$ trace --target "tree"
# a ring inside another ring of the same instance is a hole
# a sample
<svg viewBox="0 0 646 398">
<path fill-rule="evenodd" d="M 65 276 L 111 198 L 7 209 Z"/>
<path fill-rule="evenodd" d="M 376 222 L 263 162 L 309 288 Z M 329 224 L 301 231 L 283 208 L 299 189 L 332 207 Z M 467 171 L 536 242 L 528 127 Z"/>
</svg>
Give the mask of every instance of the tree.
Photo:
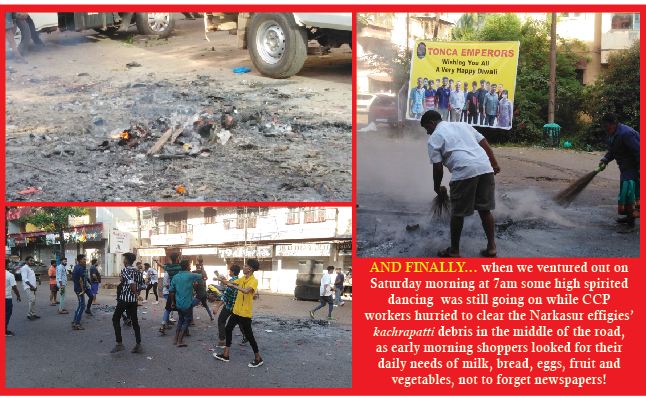
<svg viewBox="0 0 646 398">
<path fill-rule="evenodd" d="M 628 49 L 619 51 L 611 55 L 608 60 L 608 67 L 600 76 L 595 83 L 587 87 L 584 94 L 585 102 L 585 111 L 593 122 L 584 139 L 585 143 L 594 146 L 601 146 L 605 141 L 605 133 L 600 130 L 598 122 L 603 114 L 610 112 L 616 113 L 620 121 L 634 128 L 638 128 L 640 124 L 640 98 L 639 94 L 640 82 L 640 41 L 636 40 Z M 637 92 L 637 95 L 629 94 Z"/>
<path fill-rule="evenodd" d="M 456 41 L 471 41 L 475 40 L 477 32 L 482 26 L 485 20 L 486 14 L 480 13 L 465 13 L 460 17 L 452 31 L 452 39 Z"/>
<path fill-rule="evenodd" d="M 80 216 L 88 214 L 88 210 L 86 208 L 74 207 L 39 207 L 36 212 L 21 219 L 26 222 L 34 225 L 44 231 L 51 232 L 56 232 L 59 236 L 60 247 L 59 250 L 61 258 L 65 256 L 65 246 L 64 231 L 69 225 L 69 216 Z"/>
</svg>

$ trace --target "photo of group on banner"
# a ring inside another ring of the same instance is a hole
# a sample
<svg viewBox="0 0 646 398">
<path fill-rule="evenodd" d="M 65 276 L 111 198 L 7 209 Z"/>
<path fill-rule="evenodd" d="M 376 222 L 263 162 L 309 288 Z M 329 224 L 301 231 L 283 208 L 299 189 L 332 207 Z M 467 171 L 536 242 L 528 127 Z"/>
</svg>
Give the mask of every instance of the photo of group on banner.
<svg viewBox="0 0 646 398">
<path fill-rule="evenodd" d="M 434 110 L 440 113 L 443 121 L 454 122 L 463 122 L 473 125 L 503 128 L 507 129 L 511 127 L 513 109 L 513 105 L 509 98 L 508 90 L 503 88 L 503 84 L 494 82 L 484 79 L 469 81 L 456 80 L 448 76 L 434 79 L 420 76 L 417 80 L 417 86 L 410 90 L 408 102 L 408 109 L 410 118 L 420 120 L 423 114 L 429 110 Z"/>
</svg>

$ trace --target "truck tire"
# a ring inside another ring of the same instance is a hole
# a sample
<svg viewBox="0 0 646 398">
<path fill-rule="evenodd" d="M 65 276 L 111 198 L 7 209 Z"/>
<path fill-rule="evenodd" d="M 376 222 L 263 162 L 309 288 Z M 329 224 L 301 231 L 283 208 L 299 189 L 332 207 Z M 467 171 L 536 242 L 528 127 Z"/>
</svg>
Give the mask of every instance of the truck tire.
<svg viewBox="0 0 646 398">
<path fill-rule="evenodd" d="M 16 19 L 16 25 L 17 27 L 15 35 L 15 39 L 18 50 L 23 56 L 27 53 L 30 41 L 31 41 L 31 30 L 28 23 L 25 19 Z"/>
<path fill-rule="evenodd" d="M 172 13 L 136 13 L 135 19 L 138 32 L 143 35 L 156 35 L 161 38 L 165 38 L 170 36 L 174 29 L 175 19 Z"/>
<path fill-rule="evenodd" d="M 303 67 L 307 54 L 307 32 L 295 23 L 291 14 L 283 13 L 256 13 L 252 17 L 247 28 L 247 42 L 252 63 L 261 74 L 274 78 L 287 78 L 299 72 Z"/>
</svg>

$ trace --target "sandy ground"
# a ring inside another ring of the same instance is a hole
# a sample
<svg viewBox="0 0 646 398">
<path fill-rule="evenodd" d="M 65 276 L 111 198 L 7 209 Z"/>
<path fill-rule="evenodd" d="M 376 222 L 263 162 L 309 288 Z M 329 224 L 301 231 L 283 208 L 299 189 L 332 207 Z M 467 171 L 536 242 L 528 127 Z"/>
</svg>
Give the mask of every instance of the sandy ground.
<svg viewBox="0 0 646 398">
<path fill-rule="evenodd" d="M 132 355 L 129 351 L 134 344 L 134 334 L 131 328 L 123 327 L 122 334 L 127 350 L 116 354 L 108 353 L 114 345 L 114 334 L 111 319 L 115 304 L 115 290 L 101 290 L 97 306 L 93 306 L 94 317 L 83 316 L 84 331 L 73 331 L 70 324 L 76 305 L 75 295 L 66 298 L 66 306 L 71 315 L 57 315 L 56 308 L 48 304 L 48 287 L 43 283 L 37 293 L 37 312 L 42 318 L 33 322 L 26 319 L 27 303 L 14 301 L 14 308 L 9 327 L 17 336 L 6 338 L 6 387 L 137 387 L 309 387 L 350 388 L 352 378 L 352 300 L 334 310 L 332 322 L 324 321 L 326 314 L 321 310 L 317 311 L 315 320 L 310 320 L 308 312 L 316 303 L 308 301 L 295 301 L 292 297 L 261 292 L 260 299 L 254 303 L 253 329 L 265 365 L 252 369 L 246 366 L 254 358 L 250 345 L 240 346 L 241 333 L 235 328 L 230 363 L 223 363 L 212 357 L 217 341 L 217 322 L 211 322 L 203 306 L 195 309 L 196 326 L 191 328 L 191 336 L 187 338 L 188 348 L 177 348 L 172 345 L 173 330 L 163 336 L 158 332 L 163 310 L 163 299 L 157 306 L 151 301 L 138 308 L 144 353 Z"/>
<path fill-rule="evenodd" d="M 351 199 L 351 48 L 344 46 L 325 56 L 309 56 L 303 71 L 290 79 L 279 80 L 262 77 L 257 72 L 235 75 L 231 68 L 242 66 L 253 69 L 247 50 L 237 49 L 237 37 L 224 32 L 209 33 L 212 42 L 205 41 L 202 20 L 187 21 L 180 14 L 174 35 L 167 40 L 124 34 L 107 37 L 90 31 L 42 34 L 46 48 L 28 54 L 29 65 L 7 62 L 7 138 L 7 199 L 11 201 L 183 201 L 347 201 Z M 174 126 L 182 132 L 174 144 L 165 144 L 159 158 L 146 157 L 146 153 L 167 129 Z M 141 125 L 140 138 L 121 146 L 118 133 Z M 36 194 L 18 194 L 29 186 L 41 189 Z M 226 114 L 232 115 L 233 127 L 221 123 Z M 182 184 L 188 192 L 183 195 L 174 189 Z"/>
<path fill-rule="evenodd" d="M 596 177 L 588 188 L 567 209 L 556 205 L 551 198 L 583 174 L 595 169 L 603 154 L 541 148 L 495 147 L 494 151 L 503 172 L 496 176 L 497 207 L 495 211 L 498 252 L 500 257 L 639 257 L 639 231 L 627 232 L 615 224 L 619 171 L 614 163 Z M 434 256 L 449 245 L 448 220 L 432 220 L 430 206 L 435 195 L 433 191 L 432 168 L 428 159 L 425 131 L 414 127 L 399 132 L 379 124 L 379 132 L 358 133 L 357 153 L 358 199 L 357 222 L 358 255 L 362 257 L 423 257 Z M 461 242 L 462 256 L 477 257 L 486 244 L 479 218 L 475 215 L 466 219 Z M 450 177 L 446 169 L 443 185 L 447 185 Z M 406 231 L 406 225 L 420 227 L 412 231 Z"/>
</svg>

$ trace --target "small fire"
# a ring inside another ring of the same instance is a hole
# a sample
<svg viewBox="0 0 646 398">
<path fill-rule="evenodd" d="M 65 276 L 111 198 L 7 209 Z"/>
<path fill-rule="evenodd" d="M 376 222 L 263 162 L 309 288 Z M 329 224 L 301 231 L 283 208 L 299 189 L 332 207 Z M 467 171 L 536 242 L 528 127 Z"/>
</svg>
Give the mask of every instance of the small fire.
<svg viewBox="0 0 646 398">
<path fill-rule="evenodd" d="M 113 140 L 114 139 L 129 140 L 131 136 L 130 134 L 130 130 L 124 130 L 116 134 L 112 135 Z"/>
<path fill-rule="evenodd" d="M 187 189 L 186 188 L 183 184 L 180 184 L 175 187 L 175 191 L 181 195 L 183 195 L 187 193 Z"/>
</svg>

